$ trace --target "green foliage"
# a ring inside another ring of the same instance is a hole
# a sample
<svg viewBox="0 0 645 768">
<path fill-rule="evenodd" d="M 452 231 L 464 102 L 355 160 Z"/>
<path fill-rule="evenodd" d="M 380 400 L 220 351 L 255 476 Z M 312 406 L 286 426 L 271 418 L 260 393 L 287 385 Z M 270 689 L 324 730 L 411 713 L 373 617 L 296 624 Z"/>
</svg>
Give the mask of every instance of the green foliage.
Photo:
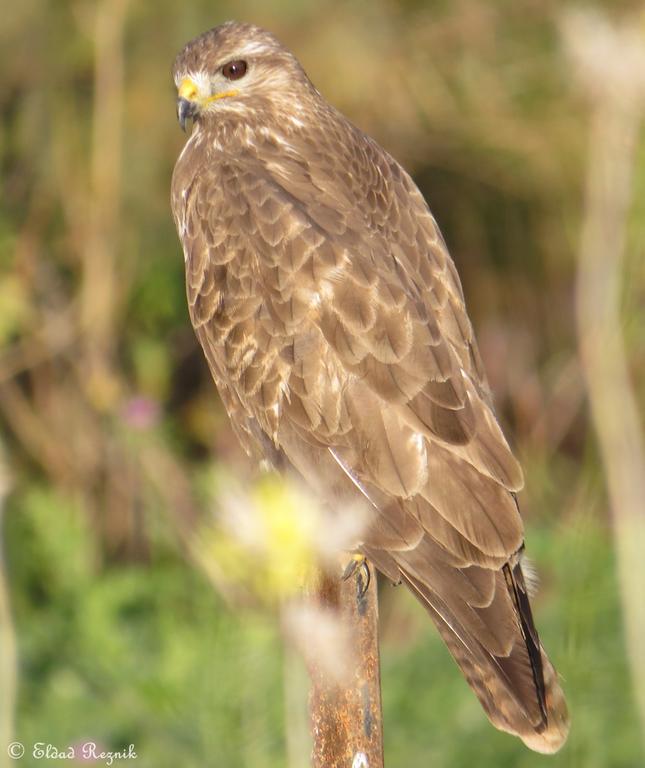
<svg viewBox="0 0 645 768">
<path fill-rule="evenodd" d="M 276 627 L 267 619 L 253 614 L 236 618 L 219 600 L 208 583 L 174 553 L 161 545 L 155 547 L 148 564 L 102 567 L 97 560 L 95 544 L 79 508 L 68 499 L 44 490 L 36 490 L 14 498 L 9 511 L 10 578 L 16 586 L 14 604 L 19 638 L 21 675 L 17 737 L 26 744 L 48 741 L 61 749 L 90 740 L 116 751 L 133 743 L 143 766 L 203 766 L 211 758 L 231 767 L 249 765 L 249 755 L 261 756 L 251 764 L 263 768 L 283 765 L 284 727 L 280 693 L 282 651 Z"/>
</svg>

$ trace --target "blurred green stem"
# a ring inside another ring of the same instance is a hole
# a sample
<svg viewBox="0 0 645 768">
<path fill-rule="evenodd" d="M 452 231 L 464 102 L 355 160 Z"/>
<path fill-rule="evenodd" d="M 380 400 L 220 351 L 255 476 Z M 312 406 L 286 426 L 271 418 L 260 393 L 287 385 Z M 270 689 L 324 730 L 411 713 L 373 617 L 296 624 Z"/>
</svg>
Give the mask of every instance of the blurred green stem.
<svg viewBox="0 0 645 768">
<path fill-rule="evenodd" d="M 307 714 L 307 696 L 308 680 L 306 667 L 300 655 L 285 649 L 283 660 L 284 697 L 286 736 L 287 762 L 289 768 L 300 768 L 308 763 L 311 752 L 311 740 L 309 734 L 309 724 Z"/>
<path fill-rule="evenodd" d="M 6 750 L 13 738 L 17 675 L 16 674 L 16 646 L 14 629 L 11 613 L 4 555 L 3 522 L 4 501 L 8 488 L 7 474 L 2 456 L 0 452 L 0 766 L 6 766 L 9 761 Z"/>
</svg>

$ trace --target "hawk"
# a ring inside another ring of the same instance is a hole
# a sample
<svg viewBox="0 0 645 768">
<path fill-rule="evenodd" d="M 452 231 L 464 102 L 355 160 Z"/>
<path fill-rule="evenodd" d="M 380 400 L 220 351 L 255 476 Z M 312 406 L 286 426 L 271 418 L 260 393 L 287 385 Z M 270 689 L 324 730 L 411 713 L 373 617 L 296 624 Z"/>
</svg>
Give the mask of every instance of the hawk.
<svg viewBox="0 0 645 768">
<path fill-rule="evenodd" d="M 532 749 L 547 753 L 558 750 L 568 735 L 568 716 L 563 693 L 534 626 L 523 568 L 523 527 L 515 494 L 523 485 L 522 472 L 499 427 L 456 270 L 435 220 L 414 181 L 391 156 L 323 99 L 296 59 L 267 30 L 230 21 L 188 42 L 173 64 L 180 126 L 190 118 L 194 126 L 173 171 L 172 211 L 184 253 L 190 317 L 231 422 L 246 451 L 266 458 L 277 468 L 294 471 L 336 508 L 353 507 L 359 498 L 370 510 L 370 521 L 358 548 L 388 578 L 405 583 L 427 610 L 450 651 L 495 727 L 519 736 Z"/>
</svg>

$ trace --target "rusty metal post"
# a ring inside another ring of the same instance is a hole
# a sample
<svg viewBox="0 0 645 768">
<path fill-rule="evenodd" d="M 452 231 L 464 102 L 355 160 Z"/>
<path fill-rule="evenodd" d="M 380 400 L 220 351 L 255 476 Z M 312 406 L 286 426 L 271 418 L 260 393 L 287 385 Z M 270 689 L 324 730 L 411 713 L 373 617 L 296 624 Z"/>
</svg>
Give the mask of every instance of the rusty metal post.
<svg viewBox="0 0 645 768">
<path fill-rule="evenodd" d="M 345 683 L 341 685 L 327 673 L 322 665 L 310 664 L 311 685 L 310 696 L 310 712 L 313 743 L 312 764 L 314 768 L 383 768 L 382 723 L 378 637 L 378 611 L 376 574 L 370 565 L 366 563 L 370 576 L 368 588 L 364 591 L 365 568 L 358 569 L 354 575 L 345 581 L 328 575 L 324 575 L 316 598 L 322 608 L 334 610 L 350 636 L 353 650 L 352 667 Z"/>
</svg>

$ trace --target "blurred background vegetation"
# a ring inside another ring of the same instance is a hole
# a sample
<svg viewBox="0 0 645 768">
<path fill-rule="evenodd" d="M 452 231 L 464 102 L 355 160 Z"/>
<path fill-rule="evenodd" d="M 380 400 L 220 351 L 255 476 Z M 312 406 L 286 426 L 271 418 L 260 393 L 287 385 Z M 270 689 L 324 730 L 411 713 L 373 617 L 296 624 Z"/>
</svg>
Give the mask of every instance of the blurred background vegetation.
<svg viewBox="0 0 645 768">
<path fill-rule="evenodd" d="M 113 750 L 134 743 L 140 766 L 222 766 L 256 768 L 303 765 L 293 688 L 303 685 L 271 612 L 235 599 L 194 553 L 191 536 L 217 503 L 218 490 L 244 466 L 189 324 L 184 298 L 183 261 L 168 208 L 171 170 L 185 138 L 177 128 L 170 65 L 184 41 L 230 17 L 267 26 L 295 52 L 322 93 L 411 170 L 438 219 L 460 272 L 500 414 L 524 464 L 528 483 L 522 497 L 529 549 L 542 578 L 535 608 L 543 640 L 563 677 L 574 721 L 569 743 L 555 759 L 539 756 L 491 728 L 421 609 L 403 591 L 381 584 L 384 723 L 387 766 L 555 766 L 635 768 L 645 762 L 625 643 L 609 503 L 585 392 L 575 330 L 574 289 L 587 159 L 589 109 L 576 88 L 562 46 L 558 20 L 567 3 L 554 0 L 355 1 L 90 0 L 3 0 L 0 4 L 0 154 L 2 191 L 0 205 L 0 494 L 5 493 L 0 590 L 0 766 L 10 738 L 65 746 L 91 739 Z M 638 143 L 621 302 L 629 368 L 641 407 L 645 396 L 645 144 Z M 641 4 L 608 0 L 594 6 L 618 19 Z"/>
</svg>

